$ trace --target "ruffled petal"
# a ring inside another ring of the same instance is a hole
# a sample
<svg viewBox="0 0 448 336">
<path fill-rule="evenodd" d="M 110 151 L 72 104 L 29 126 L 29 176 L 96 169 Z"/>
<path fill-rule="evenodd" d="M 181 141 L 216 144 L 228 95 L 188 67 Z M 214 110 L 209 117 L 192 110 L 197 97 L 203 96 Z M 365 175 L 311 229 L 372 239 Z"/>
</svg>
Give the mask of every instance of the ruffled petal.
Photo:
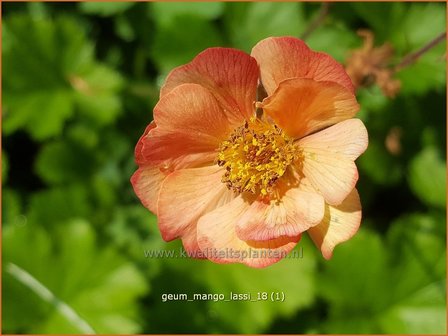
<svg viewBox="0 0 448 336">
<path fill-rule="evenodd" d="M 205 166 L 207 167 L 185 169 L 179 170 L 172 173 L 166 178 L 161 187 L 158 202 L 158 224 L 164 240 L 169 241 L 182 236 L 188 230 L 196 226 L 198 219 L 206 213 L 230 201 L 233 195 L 220 180 L 224 172 L 221 167 L 215 166 Z"/>
<path fill-rule="evenodd" d="M 192 258 L 199 259 L 206 259 L 205 255 L 202 252 L 199 247 L 197 237 L 197 229 L 196 225 L 191 225 L 183 232 L 182 237 L 182 243 L 185 251 L 188 256 Z"/>
<path fill-rule="evenodd" d="M 145 160 L 153 162 L 160 162 L 172 158 L 190 155 L 193 159 L 201 160 L 202 155 L 202 162 L 214 161 L 216 150 L 221 142 L 226 139 L 231 131 L 229 122 L 213 95 L 206 89 L 196 84 L 185 84 L 177 87 L 163 97 L 154 108 L 154 117 L 157 127 L 150 130 L 143 143 L 142 154 Z"/>
<path fill-rule="evenodd" d="M 297 78 L 283 81 L 274 93 L 257 106 L 263 107 L 264 112 L 272 118 L 278 126 L 282 128 L 288 135 L 294 138 L 300 138 L 341 121 L 351 118 L 358 112 L 359 106 L 354 95 L 345 88 L 338 84 L 331 82 L 318 82 L 311 79 Z"/>
<path fill-rule="evenodd" d="M 157 203 L 159 190 L 162 183 L 168 174 L 162 170 L 157 166 L 142 166 L 135 172 L 131 178 L 131 183 L 137 196 L 145 207 L 155 214 L 157 214 Z"/>
<path fill-rule="evenodd" d="M 162 183 L 167 176 L 175 170 L 181 169 L 190 166 L 190 163 L 196 164 L 205 158 L 201 155 L 197 158 L 198 155 L 188 155 L 173 159 L 171 158 L 159 163 L 152 162 L 144 156 L 143 151 L 144 145 L 147 140 L 147 137 L 150 131 L 157 126 L 153 120 L 146 128 L 143 135 L 140 138 L 135 148 L 135 157 L 136 163 L 141 167 L 131 176 L 131 183 L 137 196 L 145 207 L 155 214 L 157 214 L 157 203 L 159 190 Z"/>
<path fill-rule="evenodd" d="M 239 239 L 236 233 L 235 226 L 239 218 L 248 209 L 248 205 L 240 195 L 229 203 L 213 211 L 206 214 L 198 220 L 198 242 L 201 249 L 208 259 L 218 263 L 243 263 L 249 266 L 259 268 L 268 266 L 284 258 L 294 247 L 300 239 L 300 235 L 295 237 L 282 237 L 266 241 L 246 241 Z"/>
<path fill-rule="evenodd" d="M 239 238 L 243 240 L 252 240 L 263 241 L 278 238 L 283 236 L 294 237 L 299 235 L 310 227 L 318 224 L 322 220 L 324 213 L 324 201 L 323 197 L 316 193 L 305 192 L 298 188 L 290 188 L 283 196 L 280 200 L 272 200 L 268 201 L 258 200 L 252 203 L 248 210 L 242 216 L 238 221 L 236 227 L 236 232 Z"/>
<path fill-rule="evenodd" d="M 161 90 L 161 96 L 162 98 L 176 87 L 182 84 L 189 83 L 199 84 L 210 91 L 220 103 L 232 124 L 239 124 L 243 123 L 245 119 L 249 119 L 254 113 L 254 108 L 253 104 L 256 98 L 256 92 L 259 74 L 259 69 L 255 59 L 243 52 L 235 49 L 223 48 L 211 48 L 204 51 L 194 58 L 192 62 L 174 69 L 168 76 Z"/>
<path fill-rule="evenodd" d="M 354 92 L 354 87 L 349 77 L 341 64 L 340 64 L 330 56 L 324 53 L 312 51 L 302 40 L 291 37 L 270 37 L 259 42 L 252 50 L 251 54 L 257 61 L 260 67 L 262 83 L 265 88 L 268 95 L 272 94 L 283 80 L 291 78 L 308 78 L 317 81 L 327 81 L 336 83 L 344 87 L 353 94 Z"/>
<path fill-rule="evenodd" d="M 144 156 L 142 152 L 144 144 L 145 141 L 148 134 L 152 129 L 156 127 L 156 125 L 154 121 L 152 121 L 146 128 L 143 134 L 138 141 L 137 144 L 135 148 L 135 160 L 138 165 L 146 164 Z"/>
<path fill-rule="evenodd" d="M 309 229 L 308 232 L 317 247 L 320 248 L 324 258 L 329 259 L 332 257 L 333 251 L 335 246 L 350 239 L 358 230 L 360 225 L 362 214 L 360 201 L 358 193 L 355 188 L 340 205 L 334 206 L 326 205 L 325 215 L 323 221 L 319 224 Z"/>
<path fill-rule="evenodd" d="M 327 203 L 334 205 L 338 205 L 345 199 L 355 186 L 358 179 L 358 172 L 354 160 L 367 148 L 368 142 L 367 132 L 362 122 L 357 119 L 352 119 L 340 123 L 324 130 L 299 140 L 298 145 L 302 152 L 303 157 L 302 162 L 302 173 L 306 176 L 317 191 L 323 195 Z"/>
</svg>

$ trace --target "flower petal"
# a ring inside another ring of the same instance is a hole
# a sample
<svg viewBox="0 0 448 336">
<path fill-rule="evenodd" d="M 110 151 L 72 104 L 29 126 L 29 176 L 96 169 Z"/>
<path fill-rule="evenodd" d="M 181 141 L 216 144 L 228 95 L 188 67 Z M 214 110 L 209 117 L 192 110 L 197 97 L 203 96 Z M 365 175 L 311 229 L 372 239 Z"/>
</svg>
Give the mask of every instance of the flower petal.
<svg viewBox="0 0 448 336">
<path fill-rule="evenodd" d="M 156 166 L 143 166 L 136 171 L 131 178 L 131 183 L 137 196 L 145 207 L 155 214 L 157 214 L 157 203 L 159 190 L 162 183 L 167 175 Z"/>
<path fill-rule="evenodd" d="M 368 144 L 368 135 L 367 130 L 362 121 L 358 119 L 348 119 L 304 138 L 299 141 L 300 146 L 306 147 L 308 151 L 318 150 L 319 151 L 326 151 L 337 154 L 341 154 L 349 159 L 354 160 L 358 158 L 367 148 Z"/>
<path fill-rule="evenodd" d="M 227 137 L 228 121 L 221 112 L 215 98 L 205 89 L 198 85 L 181 85 L 159 102 L 155 109 L 154 115 L 159 124 L 154 121 L 150 123 L 136 145 L 135 152 L 136 161 L 140 166 L 139 170 L 132 176 L 131 182 L 137 195 L 145 207 L 157 215 L 157 199 L 161 184 L 168 175 L 174 171 L 185 168 L 194 167 L 213 162 L 216 157 L 216 150 L 222 138 Z"/>
<path fill-rule="evenodd" d="M 198 219 L 206 213 L 230 201 L 233 195 L 221 181 L 222 176 L 224 172 L 222 168 L 217 166 L 205 166 L 207 167 L 183 169 L 173 172 L 166 178 L 161 187 L 158 203 L 158 221 L 160 230 L 164 240 L 169 241 L 183 235 L 190 228 L 196 226 Z"/>
<path fill-rule="evenodd" d="M 156 125 L 154 121 L 152 121 L 146 128 L 143 134 L 138 141 L 136 146 L 135 149 L 135 160 L 138 165 L 144 164 L 145 160 L 144 156 L 142 152 L 144 144 L 146 140 L 147 135 L 152 129 L 156 127 Z"/>
<path fill-rule="evenodd" d="M 306 176 L 317 191 L 323 195 L 327 203 L 334 205 L 340 204 L 345 199 L 355 186 L 358 178 L 358 172 L 356 166 L 353 161 L 367 148 L 368 141 L 367 132 L 362 122 L 357 119 L 350 119 L 299 140 L 298 145 L 301 150 L 303 155 L 302 164 L 302 172 Z"/>
<path fill-rule="evenodd" d="M 272 94 L 283 80 L 296 77 L 301 78 L 308 78 L 317 81 L 327 81 L 334 82 L 344 87 L 352 93 L 354 93 L 354 87 L 349 77 L 341 64 L 340 64 L 330 56 L 324 53 L 312 51 L 302 40 L 291 37 L 270 37 L 259 42 L 252 50 L 251 54 L 257 61 L 260 66 L 262 83 L 265 88 L 268 95 Z"/>
<path fill-rule="evenodd" d="M 326 205 L 326 209 L 324 219 L 320 224 L 309 229 L 308 232 L 316 246 L 320 248 L 324 258 L 329 259 L 332 257 L 334 247 L 339 244 L 351 238 L 358 230 L 360 225 L 362 214 L 360 201 L 358 193 L 355 188 L 340 205 L 334 206 Z"/>
<path fill-rule="evenodd" d="M 236 236 L 235 226 L 238 219 L 247 209 L 248 205 L 240 195 L 229 203 L 213 211 L 206 214 L 199 219 L 198 226 L 198 242 L 201 249 L 209 260 L 219 263 L 243 263 L 249 266 L 259 268 L 268 266 L 280 260 L 288 254 L 294 247 L 300 239 L 300 235 L 295 237 L 283 237 L 266 241 L 243 241 Z"/>
<path fill-rule="evenodd" d="M 199 259 L 206 259 L 205 255 L 204 254 L 200 249 L 197 239 L 197 229 L 196 225 L 192 226 L 194 225 L 188 227 L 185 231 L 182 236 L 182 240 L 183 246 L 188 256 L 192 258 Z"/>
<path fill-rule="evenodd" d="M 200 155 L 207 156 L 208 161 L 213 161 L 216 150 L 221 142 L 228 137 L 231 130 L 229 122 L 216 100 L 208 90 L 197 84 L 185 84 L 177 87 L 163 97 L 154 108 L 154 119 L 157 127 L 150 130 L 143 143 L 142 154 L 146 159 L 152 162 L 160 162 L 171 158 L 199 154 L 194 158 L 200 160 Z"/>
<path fill-rule="evenodd" d="M 143 148 L 149 132 L 157 126 L 153 120 L 146 128 L 143 134 L 140 138 L 135 148 L 135 157 L 136 163 L 141 167 L 131 176 L 131 183 L 137 196 L 145 207 L 155 214 L 157 214 L 157 203 L 160 187 L 166 176 L 176 169 L 180 169 L 186 165 L 186 161 L 185 158 L 174 160 L 167 160 L 160 164 L 154 164 L 146 159 L 143 153 Z"/>
<path fill-rule="evenodd" d="M 256 98 L 256 92 L 259 74 L 259 69 L 255 59 L 243 52 L 235 49 L 225 48 L 211 48 L 204 51 L 194 58 L 192 62 L 174 69 L 168 76 L 161 90 L 161 96 L 162 98 L 176 87 L 185 83 L 193 83 L 198 84 L 209 90 L 219 102 L 225 111 L 231 123 L 241 124 L 245 119 L 249 119 L 254 113 L 254 108 L 253 103 Z"/>
<path fill-rule="evenodd" d="M 291 237 L 298 236 L 310 227 L 318 224 L 322 220 L 324 213 L 324 201 L 323 197 L 316 193 L 305 192 L 297 188 L 290 188 L 283 196 L 280 200 L 263 201 L 259 200 L 253 202 L 249 208 L 238 221 L 236 227 L 236 232 L 239 238 L 243 240 L 252 240 L 263 241 L 273 239 L 284 236 Z"/>
<path fill-rule="evenodd" d="M 296 138 L 300 138 L 318 130 L 322 129 L 343 120 L 353 117 L 359 109 L 359 106 L 354 95 L 345 88 L 332 82 L 317 82 L 310 79 L 296 78 L 283 81 L 274 93 L 263 101 L 259 106 L 290 136 Z"/>
</svg>

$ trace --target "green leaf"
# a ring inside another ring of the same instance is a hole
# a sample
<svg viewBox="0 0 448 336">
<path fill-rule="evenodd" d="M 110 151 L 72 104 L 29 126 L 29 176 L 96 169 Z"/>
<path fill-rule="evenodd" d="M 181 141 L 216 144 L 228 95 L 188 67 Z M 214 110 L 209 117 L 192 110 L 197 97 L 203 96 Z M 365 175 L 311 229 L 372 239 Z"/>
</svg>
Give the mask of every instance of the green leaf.
<svg viewBox="0 0 448 336">
<path fill-rule="evenodd" d="M 133 144 L 131 144 L 128 138 L 124 135 L 115 131 L 110 131 L 108 132 L 103 132 L 100 145 L 101 151 L 97 152 L 97 158 L 102 164 L 102 168 L 98 170 L 98 174 L 106 179 L 111 185 L 116 185 L 125 181 L 128 186 L 130 176 L 127 175 L 123 176 L 122 168 L 120 164 L 122 160 L 126 160 L 133 156 L 128 154 L 133 152 Z"/>
<path fill-rule="evenodd" d="M 127 17 L 126 17 L 122 15 L 116 17 L 114 21 L 115 29 L 116 33 L 124 40 L 128 42 L 134 40 L 135 36 L 136 35 L 133 27 L 130 21 Z M 116 50 L 117 54 L 119 53 L 118 49 L 117 51 Z"/>
<path fill-rule="evenodd" d="M 362 313 L 374 313 L 386 298 L 378 294 L 379 290 L 383 288 L 383 280 L 387 279 L 386 274 L 386 254 L 382 243 L 378 236 L 366 230 L 361 230 L 349 241 L 338 247 L 330 261 L 326 262 L 324 271 L 319 280 L 319 293 L 327 300 L 332 303 L 330 308 L 334 310 L 333 314 L 342 312 L 351 313 L 365 309 Z M 336 333 L 340 331 L 335 330 L 331 331 Z M 340 271 L 343 266 L 343 272 Z M 349 322 L 347 327 L 350 328 Z"/>
<path fill-rule="evenodd" d="M 351 4 L 358 16 L 367 22 L 375 33 L 377 39 L 377 43 L 380 43 L 389 38 L 391 34 L 389 27 L 393 25 L 395 26 L 401 23 L 405 14 L 406 6 L 410 5 L 396 2 L 383 4 L 378 2 L 379 3 L 351 3 Z"/>
<path fill-rule="evenodd" d="M 12 92 L 22 92 L 45 91 L 43 89 L 66 88 L 68 76 L 84 68 L 91 63 L 93 56 L 92 44 L 88 41 L 78 22 L 68 17 L 59 17 L 55 20 L 43 19 L 32 19 L 26 15 L 16 14 L 7 18 L 4 23 L 7 28 L 3 37 L 7 42 L 7 47 L 3 52 L 3 61 L 5 65 L 5 88 Z M 32 58 L 28 50 L 33 50 Z"/>
<path fill-rule="evenodd" d="M 308 251 L 315 248 L 312 243 L 306 244 L 302 241 L 300 247 L 304 249 L 303 259 L 286 259 L 266 269 L 260 270 L 250 269 L 242 265 L 230 265 L 226 267 L 210 263 L 206 264 L 204 268 L 205 277 L 208 282 L 207 286 L 212 293 L 250 293 L 254 300 L 259 293 L 265 292 L 270 296 L 272 292 L 285 294 L 285 302 L 258 301 L 254 303 L 249 301 L 239 302 L 221 302 L 208 304 L 223 323 L 230 325 L 233 332 L 242 333 L 260 333 L 265 329 L 278 317 L 290 317 L 299 310 L 309 306 L 313 303 L 315 294 L 314 278 L 315 264 L 314 253 Z M 198 281 L 200 273 L 196 273 Z M 216 328 L 213 332 L 219 332 Z"/>
<path fill-rule="evenodd" d="M 204 19 L 200 19 L 190 15 L 177 16 L 176 24 L 160 26 L 156 31 L 153 44 L 149 49 L 151 56 L 161 73 L 167 73 L 175 67 L 186 63 L 190 61 L 199 53 L 205 49 L 211 47 L 222 46 L 222 40 L 219 32 L 214 25 Z M 180 29 L 178 27 L 188 27 L 188 30 Z"/>
<path fill-rule="evenodd" d="M 2 189 L 2 223 L 5 225 L 15 225 L 22 226 L 27 224 L 27 218 L 23 215 L 22 210 L 22 206 L 20 198 L 17 192 L 13 190 L 5 188 L 6 189 Z"/>
<path fill-rule="evenodd" d="M 229 264 L 225 265 L 184 258 L 181 262 L 175 259 L 164 259 L 166 270 L 154 280 L 155 286 L 153 292 L 157 300 L 153 309 L 153 314 L 149 321 L 155 332 L 165 331 L 171 333 L 176 333 L 181 331 L 191 333 L 203 332 L 216 333 L 220 332 L 229 333 L 259 333 L 268 328 L 276 318 L 286 318 L 291 317 L 300 310 L 310 306 L 314 302 L 315 292 L 314 280 L 315 268 L 315 248 L 307 238 L 300 242 L 296 251 L 298 258 L 287 258 L 276 264 L 263 269 L 255 269 L 239 264 Z M 191 296 L 196 293 L 215 294 L 222 294 L 228 300 L 231 293 L 248 294 L 253 301 L 248 300 L 234 301 L 223 301 L 165 302 L 161 302 L 161 295 L 167 292 L 167 287 L 171 293 L 187 293 Z M 184 318 L 174 325 L 167 326 L 170 317 L 168 313 L 176 315 L 181 313 Z M 284 294 L 284 301 L 271 301 L 272 292 Z M 268 293 L 269 299 L 257 301 L 258 293 Z M 177 254 L 180 244 L 171 244 L 172 248 Z M 183 282 L 173 281 L 173 276 L 183 278 Z M 205 314 L 195 314 L 195 311 L 201 311 Z"/>
<path fill-rule="evenodd" d="M 442 216 L 416 214 L 403 217 L 393 223 L 386 242 L 380 240 L 378 235 L 363 229 L 351 240 L 339 248 L 330 262 L 326 266 L 320 278 L 318 291 L 329 304 L 329 319 L 318 332 L 345 333 L 375 333 L 388 334 L 392 333 L 409 334 L 417 333 L 442 334 L 446 328 L 445 279 L 446 264 L 445 259 L 444 220 Z"/>
<path fill-rule="evenodd" d="M 217 18 L 222 14 L 224 7 L 224 3 L 220 2 L 192 2 L 188 3 L 180 2 L 171 2 L 167 3 L 163 2 L 153 2 L 149 4 L 152 13 L 152 17 L 158 25 L 177 25 L 176 20 L 178 16 L 187 15 L 207 20 L 212 20 Z"/>
<path fill-rule="evenodd" d="M 312 32 L 312 33 L 306 41 L 310 48 L 317 51 L 321 51 L 327 53 L 340 62 L 344 62 L 348 56 L 348 51 L 356 46 L 358 39 L 354 32 L 346 28 L 342 24 L 334 23 L 330 27 L 326 26 L 322 26 Z"/>
<path fill-rule="evenodd" d="M 110 16 L 116 15 L 122 13 L 130 8 L 136 4 L 132 2 L 83 2 L 79 4 L 81 11 L 88 14 L 94 14 L 105 17 Z"/>
<path fill-rule="evenodd" d="M 410 186 L 415 195 L 419 197 L 423 202 L 430 206 L 435 206 L 444 209 L 446 205 L 446 164 L 440 157 L 436 149 L 432 147 L 428 147 L 415 156 L 410 165 L 408 178 Z"/>
<path fill-rule="evenodd" d="M 359 102 L 360 106 L 360 110 L 356 116 L 364 121 L 369 121 L 368 117 L 373 114 L 379 114 L 384 113 L 387 109 L 389 103 L 390 103 L 389 99 L 385 96 L 379 87 L 377 85 L 367 88 L 361 88 L 357 90 L 357 98 Z"/>
<path fill-rule="evenodd" d="M 161 237 L 157 223 L 157 219 L 155 215 L 151 213 L 145 208 L 139 205 L 131 206 L 118 208 L 114 213 L 114 217 L 107 229 L 107 232 L 113 242 L 117 246 L 139 264 L 140 268 L 145 271 L 147 276 L 152 277 L 158 274 L 161 266 L 161 259 L 142 258 L 143 253 L 142 249 L 149 250 L 162 250 L 167 248 L 167 244 Z"/>
<path fill-rule="evenodd" d="M 62 134 L 64 123 L 73 116 L 75 102 L 80 102 L 81 112 L 88 114 L 90 118 L 106 123 L 114 119 L 120 110 L 120 102 L 115 93 L 121 88 L 122 77 L 112 70 L 94 61 L 93 44 L 88 40 L 81 24 L 71 17 L 59 16 L 54 19 L 42 18 L 33 19 L 26 15 L 16 14 L 7 18 L 3 38 L 6 42 L 6 47 L 2 52 L 4 68 L 4 78 L 3 125 L 5 134 L 10 134 L 19 129 L 25 129 L 38 141 Z"/>
<path fill-rule="evenodd" d="M 43 180 L 49 184 L 61 184 L 85 180 L 92 174 L 95 168 L 95 158 L 92 152 L 87 151 L 78 145 L 65 141 L 56 141 L 45 145 L 37 157 L 35 169 L 37 173 Z"/>
<path fill-rule="evenodd" d="M 84 185 L 73 185 L 49 189 L 34 193 L 31 197 L 28 213 L 29 221 L 50 227 L 68 219 L 75 218 L 86 218 L 92 209 L 87 198 L 87 191 Z"/>
<path fill-rule="evenodd" d="M 443 334 L 446 329 L 446 324 L 444 321 L 446 317 L 445 303 L 441 299 L 440 292 L 434 291 L 434 287 L 429 287 L 417 295 L 410 297 L 408 301 L 403 302 L 404 306 L 394 308 L 387 312 L 381 321 L 382 325 L 387 332 L 391 334 L 434 334 Z M 422 302 L 430 300 L 429 306 L 424 305 Z M 434 302 L 439 304 L 434 306 Z"/>
<path fill-rule="evenodd" d="M 305 31 L 306 23 L 301 3 L 289 3 L 283 2 L 279 3 L 263 2 L 257 3 L 231 3 L 227 4 L 227 11 L 225 16 L 227 27 L 233 46 L 249 52 L 256 43 L 265 38 L 272 36 L 285 36 L 283 35 L 298 36 Z"/>
<path fill-rule="evenodd" d="M 67 138 L 72 142 L 84 148 L 92 150 L 98 145 L 100 136 L 97 132 L 96 128 L 91 125 L 87 123 L 78 123 L 70 126 L 67 131 Z"/>
<path fill-rule="evenodd" d="M 86 222 L 77 220 L 65 223 L 51 234 L 33 223 L 21 228 L 9 227 L 3 231 L 4 244 L 3 248 L 5 261 L 3 271 L 3 307 L 4 329 L 13 332 L 27 330 L 31 333 L 84 333 L 89 326 L 95 333 L 137 333 L 141 330 L 137 318 L 137 301 L 148 289 L 146 282 L 136 268 L 125 260 L 112 249 L 99 247 L 94 232 Z M 79 318 L 73 318 L 73 314 L 68 314 L 67 310 L 74 312 Z M 16 319 L 18 313 L 22 318 Z"/>
<path fill-rule="evenodd" d="M 432 3 L 414 3 L 412 4 L 407 4 L 406 10 L 403 14 L 402 18 L 398 23 L 401 29 L 394 29 L 391 34 L 390 38 L 395 48 L 400 51 L 408 53 L 422 47 L 437 36 L 446 30 L 446 16 L 445 11 L 446 7 L 442 4 Z"/>
<path fill-rule="evenodd" d="M 81 113 L 86 116 L 89 121 L 92 121 L 99 125 L 108 124 L 114 121 L 121 111 L 121 99 L 116 93 L 122 88 L 124 83 L 121 75 L 110 68 L 97 64 L 80 75 L 77 77 L 72 77 L 72 82 L 76 92 L 75 99 Z"/>
<path fill-rule="evenodd" d="M 444 215 L 409 214 L 402 217 L 394 222 L 388 235 L 388 245 L 393 252 L 392 259 L 393 263 L 392 276 L 393 289 L 390 294 L 392 303 L 389 308 L 381 318 L 381 324 L 385 333 L 422 334 L 443 334 L 446 329 L 446 272 L 445 219 Z"/>
<path fill-rule="evenodd" d="M 402 57 L 410 53 L 419 50 L 446 30 L 446 8 L 443 4 L 430 3 L 425 4 L 408 4 L 406 12 L 402 20 L 399 21 L 399 29 L 394 29 L 390 37 L 392 43 L 398 54 Z M 413 64 L 402 70 L 397 73 L 397 78 L 402 81 L 402 94 L 423 94 L 434 88 L 444 91 L 446 83 L 446 64 L 445 57 L 446 43 L 444 40 L 440 45 L 425 53 Z"/>
<path fill-rule="evenodd" d="M 364 154 L 357 161 L 361 170 L 365 173 L 376 183 L 383 185 L 393 185 L 398 183 L 402 177 L 402 170 L 401 163 L 397 157 L 394 157 L 387 151 L 385 145 L 372 139 L 369 144 L 368 148 Z"/>
<path fill-rule="evenodd" d="M 401 93 L 407 95 L 413 94 L 420 95 L 426 94 L 429 90 L 436 89 L 440 91 L 443 91 L 446 84 L 446 63 L 443 54 L 446 48 L 446 43 L 442 43 L 432 50 L 426 53 L 412 64 L 401 70 L 396 74 L 396 78 L 400 80 L 402 83 Z"/>
<path fill-rule="evenodd" d="M 60 135 L 63 130 L 63 126 L 66 120 L 73 115 L 72 97 L 69 91 L 63 91 L 57 90 L 52 92 L 35 92 L 23 95 L 20 99 L 14 95 L 7 96 L 12 101 L 6 106 L 4 125 L 4 129 L 6 134 L 12 133 L 18 128 L 24 127 L 36 140 L 42 140 L 54 136 Z"/>
</svg>

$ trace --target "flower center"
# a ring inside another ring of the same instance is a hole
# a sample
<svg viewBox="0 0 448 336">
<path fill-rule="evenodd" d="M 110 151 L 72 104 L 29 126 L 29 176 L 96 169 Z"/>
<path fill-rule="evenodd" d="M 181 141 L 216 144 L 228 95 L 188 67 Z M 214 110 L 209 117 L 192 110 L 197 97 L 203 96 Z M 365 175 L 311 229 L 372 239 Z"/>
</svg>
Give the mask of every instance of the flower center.
<svg viewBox="0 0 448 336">
<path fill-rule="evenodd" d="M 298 154 L 297 147 L 294 143 L 292 138 L 290 138 L 277 126 L 257 118 L 251 118 L 249 122 L 246 121 L 244 125 L 235 129 L 228 140 L 223 141 L 220 146 L 217 160 L 217 164 L 226 168 L 226 172 L 222 178 L 222 182 L 226 184 L 228 188 L 237 193 L 248 192 L 255 194 L 267 195 L 273 192 L 275 184 L 285 173 L 289 165 L 297 159 Z"/>
</svg>

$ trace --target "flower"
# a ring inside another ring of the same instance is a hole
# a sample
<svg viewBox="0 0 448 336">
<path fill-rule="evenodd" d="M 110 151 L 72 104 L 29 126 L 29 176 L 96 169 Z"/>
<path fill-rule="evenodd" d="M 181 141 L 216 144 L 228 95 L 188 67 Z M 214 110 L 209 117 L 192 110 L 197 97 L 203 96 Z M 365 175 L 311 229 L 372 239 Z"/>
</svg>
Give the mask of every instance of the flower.
<svg viewBox="0 0 448 336">
<path fill-rule="evenodd" d="M 361 217 L 361 205 L 355 185 L 359 176 L 354 161 L 367 147 L 367 132 L 362 122 L 354 117 L 359 108 L 351 81 L 341 65 L 328 55 L 310 50 L 303 41 L 290 37 L 262 39 L 253 49 L 251 55 L 234 49 L 213 48 L 203 51 L 191 63 L 174 69 L 168 76 L 161 90 L 160 99 L 154 109 L 154 120 L 146 129 L 135 149 L 136 161 L 139 167 L 131 180 L 136 193 L 144 205 L 158 216 L 158 223 L 162 236 L 167 242 L 180 237 L 189 256 L 206 258 L 219 263 L 241 262 L 252 267 L 264 267 L 280 260 L 298 243 L 303 232 L 307 231 L 326 259 L 330 258 L 335 246 L 353 236 L 359 228 Z M 255 102 L 260 78 L 267 95 L 261 102 Z"/>
</svg>

